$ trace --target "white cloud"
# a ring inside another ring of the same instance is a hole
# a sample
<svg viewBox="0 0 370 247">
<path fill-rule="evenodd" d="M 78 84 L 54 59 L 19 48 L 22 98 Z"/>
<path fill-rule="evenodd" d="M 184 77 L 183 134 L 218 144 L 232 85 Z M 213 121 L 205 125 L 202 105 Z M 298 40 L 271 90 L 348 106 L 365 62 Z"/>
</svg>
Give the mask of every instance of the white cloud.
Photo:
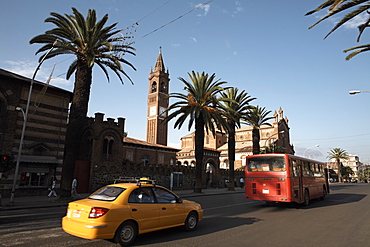
<svg viewBox="0 0 370 247">
<path fill-rule="evenodd" d="M 344 24 L 344 27 L 349 28 L 355 28 L 357 29 L 359 25 L 364 24 L 367 20 L 369 18 L 369 14 L 365 13 L 363 13 L 361 14 L 356 16 L 352 19 Z"/>
<path fill-rule="evenodd" d="M 211 6 L 209 5 L 211 4 L 202 5 L 204 4 L 198 4 L 194 6 L 198 8 L 199 6 L 200 8 L 200 9 L 204 10 L 204 14 L 198 14 L 198 16 L 205 16 L 207 15 L 209 11 Z"/>
<path fill-rule="evenodd" d="M 244 7 L 242 7 L 241 3 L 239 1 L 235 1 L 236 9 L 234 12 L 234 13 L 238 13 L 244 11 Z"/>
<path fill-rule="evenodd" d="M 33 61 L 34 62 L 26 61 L 10 61 L 8 60 L 3 62 L 5 63 L 4 69 L 14 73 L 28 78 L 32 78 L 38 65 L 38 63 Z M 50 84 L 59 87 L 66 88 L 70 89 L 70 88 L 73 84 L 73 83 L 61 77 L 66 75 L 64 74 L 58 76 L 58 72 L 54 71 Z M 46 82 L 49 77 L 52 70 L 53 65 L 49 66 L 44 66 L 44 63 L 43 65 L 37 72 L 36 76 L 36 80 L 43 82 Z"/>
<path fill-rule="evenodd" d="M 193 42 L 197 42 L 197 39 L 194 37 L 190 37 L 190 38 Z"/>
</svg>

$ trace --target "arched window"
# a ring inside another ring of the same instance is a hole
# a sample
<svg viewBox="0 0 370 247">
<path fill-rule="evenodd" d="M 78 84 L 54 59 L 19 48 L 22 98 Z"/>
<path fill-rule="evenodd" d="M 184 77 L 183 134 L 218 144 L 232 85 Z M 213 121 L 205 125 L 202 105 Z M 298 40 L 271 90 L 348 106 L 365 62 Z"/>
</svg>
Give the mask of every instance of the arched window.
<svg viewBox="0 0 370 247">
<path fill-rule="evenodd" d="M 114 138 L 111 136 L 107 136 L 104 138 L 103 145 L 103 154 L 113 154 L 113 150 Z"/>
<path fill-rule="evenodd" d="M 142 157 L 142 161 L 144 165 L 148 165 L 150 161 L 150 157 L 147 155 L 143 155 Z"/>
<path fill-rule="evenodd" d="M 166 84 L 163 82 L 161 82 L 160 92 L 162 93 L 166 93 Z"/>
<path fill-rule="evenodd" d="M 195 167 L 195 161 L 192 161 L 191 163 L 191 167 Z"/>
<path fill-rule="evenodd" d="M 157 83 L 155 80 L 152 84 L 151 91 L 151 93 L 153 93 L 157 91 Z"/>
</svg>

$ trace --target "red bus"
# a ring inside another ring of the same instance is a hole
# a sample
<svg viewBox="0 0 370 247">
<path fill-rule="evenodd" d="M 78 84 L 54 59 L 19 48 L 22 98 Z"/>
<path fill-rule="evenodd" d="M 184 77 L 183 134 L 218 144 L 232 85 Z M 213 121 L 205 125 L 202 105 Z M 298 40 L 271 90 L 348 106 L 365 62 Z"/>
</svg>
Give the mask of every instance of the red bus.
<svg viewBox="0 0 370 247">
<path fill-rule="evenodd" d="M 325 163 L 309 159 L 287 154 L 271 153 L 273 154 L 262 154 L 246 156 L 245 179 L 245 198 L 252 200 L 262 200 L 268 202 L 291 202 L 302 203 L 307 206 L 311 199 L 318 198 L 323 199 L 329 192 L 329 184 L 325 167 Z"/>
</svg>

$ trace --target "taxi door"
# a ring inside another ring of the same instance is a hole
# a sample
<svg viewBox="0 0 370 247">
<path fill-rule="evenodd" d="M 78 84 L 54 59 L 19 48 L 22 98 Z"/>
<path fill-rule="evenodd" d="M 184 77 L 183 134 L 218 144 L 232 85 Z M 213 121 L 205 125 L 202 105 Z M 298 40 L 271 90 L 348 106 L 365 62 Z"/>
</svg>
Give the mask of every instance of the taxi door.
<svg viewBox="0 0 370 247">
<path fill-rule="evenodd" d="M 129 197 L 128 204 L 130 211 L 131 216 L 138 222 L 139 226 L 139 230 L 146 230 L 159 227 L 159 218 L 160 214 L 159 212 L 160 208 L 158 204 L 154 202 L 154 198 L 152 190 L 148 186 L 148 188 L 143 187 L 133 190 Z"/>
<path fill-rule="evenodd" d="M 157 203 L 160 209 L 160 213 L 159 226 L 162 227 L 166 227 L 171 226 L 180 225 L 184 223 L 187 216 L 184 209 L 184 205 L 174 194 L 167 190 L 159 187 L 154 187 L 153 190 L 156 197 Z"/>
</svg>

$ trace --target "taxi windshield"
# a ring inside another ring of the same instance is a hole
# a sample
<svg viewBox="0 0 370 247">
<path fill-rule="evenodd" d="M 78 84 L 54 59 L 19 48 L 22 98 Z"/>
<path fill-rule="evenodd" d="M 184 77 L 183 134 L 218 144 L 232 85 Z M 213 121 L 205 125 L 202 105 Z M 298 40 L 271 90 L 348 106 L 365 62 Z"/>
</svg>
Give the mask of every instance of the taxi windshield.
<svg viewBox="0 0 370 247">
<path fill-rule="evenodd" d="M 264 157 L 254 157 L 248 158 L 248 164 L 247 164 L 249 173 L 250 172 L 262 172 L 281 171 L 286 171 L 285 162 L 285 158 L 283 157 L 276 157 L 266 156 Z"/>
<path fill-rule="evenodd" d="M 91 199 L 106 201 L 113 201 L 126 189 L 124 188 L 111 186 L 107 186 L 98 190 L 89 196 L 88 198 Z"/>
</svg>

